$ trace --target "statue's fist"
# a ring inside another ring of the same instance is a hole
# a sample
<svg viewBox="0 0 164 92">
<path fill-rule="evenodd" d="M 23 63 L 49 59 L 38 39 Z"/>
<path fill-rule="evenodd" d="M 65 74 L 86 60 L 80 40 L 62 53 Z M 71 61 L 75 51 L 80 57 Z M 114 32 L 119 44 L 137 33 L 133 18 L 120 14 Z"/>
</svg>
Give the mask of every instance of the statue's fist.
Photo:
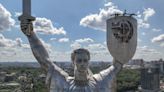
<svg viewBox="0 0 164 92">
<path fill-rule="evenodd" d="M 26 20 L 22 20 L 21 23 L 21 29 L 24 34 L 28 36 L 32 34 L 31 33 L 33 30 L 33 26 L 32 21 Z"/>
</svg>

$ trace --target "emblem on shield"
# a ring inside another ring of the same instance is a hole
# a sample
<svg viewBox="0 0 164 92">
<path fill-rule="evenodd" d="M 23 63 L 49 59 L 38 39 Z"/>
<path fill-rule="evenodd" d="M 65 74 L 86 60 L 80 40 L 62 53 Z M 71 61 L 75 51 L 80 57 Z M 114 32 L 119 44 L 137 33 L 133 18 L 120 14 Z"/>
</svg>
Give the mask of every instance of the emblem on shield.
<svg viewBox="0 0 164 92">
<path fill-rule="evenodd" d="M 116 16 L 107 20 L 107 42 L 108 50 L 109 50 L 111 55 L 117 60 L 121 61 L 122 62 L 127 62 L 133 57 L 136 50 L 137 42 L 137 20 L 131 16 Z"/>
</svg>

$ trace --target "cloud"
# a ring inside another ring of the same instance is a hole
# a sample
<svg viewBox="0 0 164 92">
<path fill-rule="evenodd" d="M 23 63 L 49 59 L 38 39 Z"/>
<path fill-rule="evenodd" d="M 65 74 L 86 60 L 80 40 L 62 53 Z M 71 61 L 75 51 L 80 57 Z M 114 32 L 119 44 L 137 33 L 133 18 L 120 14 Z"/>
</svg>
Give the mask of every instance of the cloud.
<svg viewBox="0 0 164 92">
<path fill-rule="evenodd" d="M 148 46 L 144 46 L 142 47 L 138 47 L 137 50 L 141 51 L 143 53 L 148 53 L 146 54 L 151 53 L 160 53 L 158 52 L 154 49 L 150 49 Z"/>
<path fill-rule="evenodd" d="M 144 58 L 143 59 L 148 61 L 152 60 L 156 60 L 163 57 L 163 54 L 160 52 L 147 46 L 143 46 L 141 47 L 137 47 L 137 48 L 134 58 L 138 58 L 136 59 L 140 58 Z"/>
<path fill-rule="evenodd" d="M 107 61 L 112 60 L 112 57 L 109 52 L 105 44 L 103 43 L 92 43 L 94 44 L 90 44 L 85 47 L 87 49 L 90 51 L 92 59 L 92 60 L 96 61 L 94 60 L 99 61 L 106 60 Z"/>
<path fill-rule="evenodd" d="M 56 38 L 50 38 L 50 41 L 56 41 Z"/>
<path fill-rule="evenodd" d="M 73 43 L 69 46 L 74 50 L 82 47 L 81 44 L 80 44 L 76 42 Z"/>
<path fill-rule="evenodd" d="M 162 34 L 158 36 L 153 38 L 152 41 L 153 43 L 158 42 L 164 42 L 164 34 Z"/>
<path fill-rule="evenodd" d="M 16 38 L 15 42 L 16 40 L 16 46 L 23 47 L 21 48 L 29 49 L 30 47 L 30 45 L 28 44 L 23 44 L 23 42 L 21 38 Z"/>
<path fill-rule="evenodd" d="M 98 43 L 94 43 L 95 41 L 93 39 L 89 38 L 84 38 L 82 39 L 78 39 L 73 42 L 70 46 L 73 50 L 76 49 L 80 48 L 84 48 L 88 49 L 94 53 L 96 52 L 97 54 L 97 50 L 99 53 L 99 49 L 101 51 L 105 49 L 106 49 L 104 42 L 103 44 Z"/>
<path fill-rule="evenodd" d="M 1 33 L 0 35 L 0 47 L 12 47 L 16 45 L 16 42 L 10 39 L 6 39 Z"/>
<path fill-rule="evenodd" d="M 75 42 L 80 43 L 89 43 L 94 42 L 94 40 L 90 38 L 82 38 L 84 39 L 79 39 L 75 40 Z"/>
<path fill-rule="evenodd" d="M 92 14 L 88 15 L 85 17 L 81 19 L 80 24 L 82 26 L 94 29 L 95 30 L 107 31 L 106 30 L 106 20 L 110 18 L 112 14 L 118 13 L 122 14 L 124 12 L 119 9 L 118 8 L 116 5 L 113 4 L 115 3 L 109 2 L 105 4 L 103 9 L 100 9 L 99 13 Z M 145 9 L 144 9 L 143 13 L 139 13 L 141 12 L 139 10 L 137 13 L 138 27 L 141 28 L 149 28 L 150 26 L 149 21 L 148 23 L 149 18 L 155 14 L 155 10 L 151 8 L 147 8 Z"/>
<path fill-rule="evenodd" d="M 11 39 L 7 38 L 1 34 L 0 35 L 0 61 L 14 61 L 19 59 L 20 60 L 24 61 L 24 59 L 26 59 L 28 57 L 33 58 L 32 55 L 32 53 L 28 54 L 30 52 L 32 52 L 28 49 L 30 48 L 29 44 L 24 44 L 21 38 Z"/>
<path fill-rule="evenodd" d="M 141 28 L 146 28 L 146 29 L 150 27 L 150 24 L 146 21 L 145 21 L 142 19 L 138 19 L 138 27 Z"/>
<path fill-rule="evenodd" d="M 34 31 L 42 34 L 46 34 L 59 35 L 66 35 L 66 32 L 63 27 L 58 28 L 54 27 L 52 21 L 50 19 L 44 18 L 36 18 L 36 20 L 34 22 Z"/>
<path fill-rule="evenodd" d="M 89 38 L 84 38 L 82 39 L 78 39 L 73 42 L 70 46 L 72 49 L 76 49 L 84 47 L 83 45 L 86 44 L 93 43 L 95 41 L 93 39 Z"/>
<path fill-rule="evenodd" d="M 0 35 L 0 47 L 5 47 L 9 48 L 18 47 L 26 48 L 30 48 L 31 47 L 27 44 L 23 44 L 23 40 L 22 42 L 21 38 L 17 38 L 14 40 L 13 40 L 6 38 L 1 34 Z"/>
<path fill-rule="evenodd" d="M 137 12 L 138 17 L 137 15 L 138 24 L 138 27 L 141 28 L 150 28 L 150 25 L 148 21 L 150 17 L 151 17 L 155 14 L 155 10 L 152 8 L 147 8 L 146 10 L 145 8 L 142 14 L 139 12 Z"/>
<path fill-rule="evenodd" d="M 82 26 L 91 28 L 97 30 L 105 31 L 106 29 L 106 20 L 111 17 L 112 14 L 119 13 L 124 13 L 122 11 L 118 9 L 119 8 L 112 3 L 113 2 L 109 2 L 103 6 L 106 8 L 100 9 L 100 10 L 98 14 L 92 14 L 88 15 L 85 17 L 81 19 L 80 24 Z"/>
<path fill-rule="evenodd" d="M 11 18 L 11 14 L 1 3 L 0 6 L 0 32 L 7 30 L 14 26 L 15 22 L 15 20 Z"/>
<path fill-rule="evenodd" d="M 20 12 L 15 12 L 15 17 L 17 17 L 21 16 L 22 13 Z"/>
<path fill-rule="evenodd" d="M 100 44 L 102 43 L 92 43 L 94 44 L 89 44 L 86 46 L 84 47 L 86 48 L 90 51 L 92 51 L 90 52 L 94 55 L 102 55 L 102 53 L 105 57 L 106 54 L 109 54 L 109 52 L 105 44 L 104 43 Z"/>
<path fill-rule="evenodd" d="M 148 9 L 144 9 L 143 16 L 144 14 L 144 21 L 148 21 L 149 17 L 153 16 L 155 14 L 155 10 L 151 8 L 146 8 Z"/>
<path fill-rule="evenodd" d="M 152 31 L 157 32 L 163 31 L 160 29 L 153 28 Z"/>
<path fill-rule="evenodd" d="M 83 48 L 88 49 L 91 55 L 91 60 L 94 61 L 100 61 L 104 60 L 107 61 L 111 61 L 112 58 L 105 44 L 104 43 L 100 44 L 102 43 L 92 43 L 84 44 L 76 42 L 72 43 L 71 46 L 72 50 L 79 49 L 79 48 Z"/>
<path fill-rule="evenodd" d="M 16 60 L 20 61 L 31 61 L 35 60 L 33 55 L 30 49 L 30 45 L 28 44 L 24 44 L 21 38 L 11 39 L 4 37 L 1 33 L 0 36 L 0 61 L 3 61 L 1 60 L 6 61 L 6 60 L 8 61 L 12 61 Z M 49 53 L 53 52 L 52 51 L 52 48 L 50 44 L 47 43 L 41 39 L 40 40 L 45 48 L 46 48 Z M 19 57 L 19 60 L 18 59 Z"/>
<path fill-rule="evenodd" d="M 153 42 L 151 43 L 159 43 L 161 47 L 164 47 L 164 34 L 162 34 L 158 36 L 153 38 L 151 41 Z"/>
<path fill-rule="evenodd" d="M 107 48 L 102 44 L 98 43 L 94 44 L 90 44 L 86 47 L 89 49 L 93 51 L 104 50 Z"/>
<path fill-rule="evenodd" d="M 13 52 L 7 51 L 1 51 L 0 54 L 1 56 L 10 57 L 16 55 L 16 52 L 11 51 Z"/>
<path fill-rule="evenodd" d="M 3 62 L 8 61 L 6 62 L 14 61 L 18 61 L 25 62 L 34 61 L 35 59 L 31 51 L 32 50 L 22 48 L 20 47 L 10 47 L 12 48 L 6 47 L 0 47 L 0 61 L 5 61 Z"/>
<path fill-rule="evenodd" d="M 69 38 L 62 38 L 58 40 L 58 41 L 62 43 L 65 42 L 69 42 Z"/>
</svg>

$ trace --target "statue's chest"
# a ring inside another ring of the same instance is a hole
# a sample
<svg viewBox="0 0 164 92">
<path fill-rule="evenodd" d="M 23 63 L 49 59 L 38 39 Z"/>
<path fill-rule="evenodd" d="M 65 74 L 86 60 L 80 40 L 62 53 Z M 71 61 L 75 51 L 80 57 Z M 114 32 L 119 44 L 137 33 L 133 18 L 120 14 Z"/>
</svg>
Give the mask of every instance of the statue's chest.
<svg viewBox="0 0 164 92">
<path fill-rule="evenodd" d="M 110 92 L 110 90 L 104 86 L 98 83 L 94 80 L 89 80 L 89 82 L 85 85 L 81 86 L 76 84 L 74 80 L 75 79 L 69 79 L 65 81 L 66 80 L 62 80 L 59 78 L 60 79 L 56 78 L 52 78 L 50 88 L 50 92 Z M 107 89 L 109 91 L 104 91 Z"/>
</svg>

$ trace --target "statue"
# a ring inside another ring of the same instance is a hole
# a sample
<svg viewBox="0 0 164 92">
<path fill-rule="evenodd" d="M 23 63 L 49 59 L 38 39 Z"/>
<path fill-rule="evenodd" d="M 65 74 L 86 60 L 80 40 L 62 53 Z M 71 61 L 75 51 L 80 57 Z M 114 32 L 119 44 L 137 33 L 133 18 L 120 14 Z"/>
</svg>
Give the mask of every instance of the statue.
<svg viewBox="0 0 164 92">
<path fill-rule="evenodd" d="M 123 65 L 131 59 L 135 52 L 136 44 L 136 21 L 134 18 L 127 16 L 116 16 L 111 19 L 107 20 L 107 42 L 109 50 L 114 58 L 113 61 L 113 65 L 97 74 L 92 74 L 92 73 L 89 69 L 89 65 L 90 55 L 89 51 L 87 49 L 81 48 L 74 50 L 72 54 L 71 55 L 72 62 L 74 66 L 74 76 L 72 77 L 70 76 L 63 70 L 55 64 L 53 63 L 44 47 L 41 42 L 33 31 L 33 27 L 32 22 L 35 18 L 31 17 L 30 13 L 27 13 L 30 15 L 25 14 L 21 15 L 26 17 L 23 17 L 19 18 L 21 22 L 21 28 L 22 32 L 26 35 L 29 41 L 33 54 L 41 66 L 41 68 L 45 70 L 47 74 L 46 80 L 46 84 L 49 88 L 49 92 L 114 92 L 112 88 L 113 88 L 113 84 L 112 84 L 117 75 L 122 68 Z M 31 0 L 26 0 L 29 1 Z M 28 9 L 23 9 L 26 10 Z"/>
</svg>

